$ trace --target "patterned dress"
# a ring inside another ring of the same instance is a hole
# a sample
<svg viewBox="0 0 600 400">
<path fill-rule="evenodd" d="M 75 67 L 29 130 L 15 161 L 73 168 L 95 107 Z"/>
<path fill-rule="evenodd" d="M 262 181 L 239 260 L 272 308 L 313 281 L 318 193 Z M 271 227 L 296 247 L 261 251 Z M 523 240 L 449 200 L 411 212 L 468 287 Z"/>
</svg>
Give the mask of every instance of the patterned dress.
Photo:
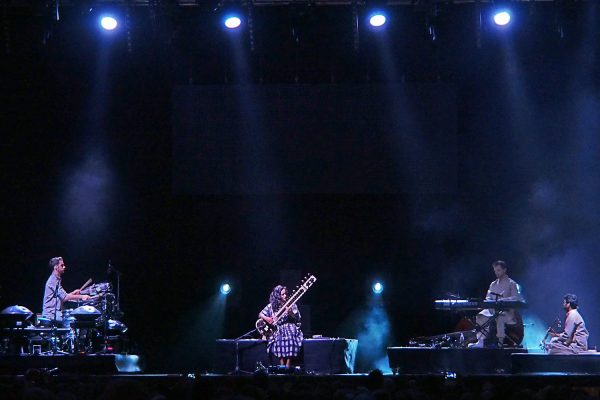
<svg viewBox="0 0 600 400">
<path fill-rule="evenodd" d="M 303 334 L 299 327 L 300 315 L 298 308 L 295 304 L 292 307 L 292 315 L 287 314 L 280 319 L 277 324 L 277 331 L 269 338 L 267 346 L 267 352 L 272 354 L 278 358 L 284 358 L 297 357 L 302 346 Z M 264 316 L 273 317 L 274 313 L 270 302 L 261 312 Z"/>
</svg>

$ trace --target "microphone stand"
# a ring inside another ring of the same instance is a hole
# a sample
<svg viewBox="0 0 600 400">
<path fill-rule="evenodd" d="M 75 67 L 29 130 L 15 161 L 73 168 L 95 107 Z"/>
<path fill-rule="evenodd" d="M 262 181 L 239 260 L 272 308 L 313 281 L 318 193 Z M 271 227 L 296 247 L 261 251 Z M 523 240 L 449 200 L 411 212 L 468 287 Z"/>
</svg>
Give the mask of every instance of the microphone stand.
<svg viewBox="0 0 600 400">
<path fill-rule="evenodd" d="M 122 273 L 112 265 L 111 260 L 110 261 L 109 259 L 108 264 L 107 274 L 115 273 L 117 282 L 116 281 L 117 286 L 116 301 L 116 307 L 115 314 L 120 314 L 121 310 L 120 309 L 120 278 Z"/>
<path fill-rule="evenodd" d="M 56 326 L 57 319 L 58 305 L 59 300 L 58 299 L 58 292 L 60 285 L 60 279 L 58 279 L 56 285 L 54 293 L 55 303 L 54 316 L 53 323 L 54 321 L 53 326 Z"/>
<path fill-rule="evenodd" d="M 254 372 L 242 370 L 240 366 L 239 343 L 240 340 L 250 335 L 256 331 L 256 328 L 253 329 L 234 339 L 235 353 L 235 366 L 234 371 L 233 371 L 229 373 L 233 375 L 246 374 L 251 374 Z"/>
<path fill-rule="evenodd" d="M 115 301 L 115 308 L 112 312 L 109 308 L 108 299 L 105 293 L 103 299 L 104 303 L 103 312 L 102 319 L 103 317 L 103 341 L 104 346 L 102 350 L 95 354 L 109 354 L 109 350 L 108 331 L 110 323 L 109 324 L 110 317 L 121 318 L 120 299 L 120 282 L 121 272 L 116 268 L 112 264 L 111 260 L 108 260 L 108 264 L 107 275 L 114 273 L 116 276 L 116 280 L 117 291 Z"/>
<path fill-rule="evenodd" d="M 100 318 L 103 318 L 103 349 L 98 352 L 94 353 L 97 354 L 109 354 L 109 349 L 108 351 L 109 346 L 108 341 L 109 315 L 108 317 L 108 302 L 106 296 L 104 296 L 104 297 L 101 301 L 105 302 L 104 303 L 104 310 L 103 314 L 105 314 Z"/>
</svg>

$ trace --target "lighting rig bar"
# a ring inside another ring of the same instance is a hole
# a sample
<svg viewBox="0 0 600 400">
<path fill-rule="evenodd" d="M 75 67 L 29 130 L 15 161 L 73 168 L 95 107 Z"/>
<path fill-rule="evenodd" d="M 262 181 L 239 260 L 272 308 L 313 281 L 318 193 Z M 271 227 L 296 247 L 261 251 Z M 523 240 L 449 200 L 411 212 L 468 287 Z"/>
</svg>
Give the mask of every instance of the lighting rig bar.
<svg viewBox="0 0 600 400">
<path fill-rule="evenodd" d="M 41 6 L 52 7 L 60 7 L 83 6 L 120 5 L 134 7 L 158 7 L 169 6 L 192 7 L 205 7 L 209 6 L 216 7 L 229 4 L 246 4 L 250 3 L 254 6 L 258 7 L 265 6 L 280 6 L 303 5 L 325 6 L 352 5 L 364 6 L 369 4 L 369 0 L 224 0 L 218 1 L 196 0 L 95 0 L 91 1 L 71 0 L 3 0 L 3 7 L 37 7 Z M 410 6 L 444 4 L 489 3 L 494 3 L 494 0 L 390 0 L 379 3 L 384 6 Z M 551 2 L 564 3 L 564 0 L 509 0 L 508 3 L 543 3 Z M 578 0 L 577 2 L 582 3 L 591 2 L 597 0 Z"/>
</svg>

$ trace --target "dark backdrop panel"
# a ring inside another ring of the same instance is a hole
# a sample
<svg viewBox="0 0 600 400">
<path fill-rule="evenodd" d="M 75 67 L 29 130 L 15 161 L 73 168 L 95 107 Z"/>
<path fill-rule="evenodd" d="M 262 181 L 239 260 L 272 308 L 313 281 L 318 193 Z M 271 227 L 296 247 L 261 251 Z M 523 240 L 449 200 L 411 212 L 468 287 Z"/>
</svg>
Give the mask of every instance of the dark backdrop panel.
<svg viewBox="0 0 600 400">
<path fill-rule="evenodd" d="M 454 90 L 448 85 L 348 85 L 265 85 L 231 86 L 181 86 L 175 88 L 173 99 L 173 184 L 176 194 L 266 194 L 289 193 L 444 193 L 456 191 L 456 111 Z"/>
</svg>

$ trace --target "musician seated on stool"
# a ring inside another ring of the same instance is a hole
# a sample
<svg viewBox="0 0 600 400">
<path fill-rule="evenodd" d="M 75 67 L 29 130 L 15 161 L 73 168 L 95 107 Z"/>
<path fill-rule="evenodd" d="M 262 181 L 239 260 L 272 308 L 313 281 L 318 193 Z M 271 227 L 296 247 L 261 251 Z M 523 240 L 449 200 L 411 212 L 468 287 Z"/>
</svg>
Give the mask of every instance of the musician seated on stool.
<svg viewBox="0 0 600 400">
<path fill-rule="evenodd" d="M 485 339 L 493 340 L 490 330 L 490 324 L 495 320 L 497 341 L 502 347 L 506 336 L 506 325 L 512 325 L 517 324 L 515 313 L 513 309 L 506 310 L 484 309 L 476 316 L 476 322 L 478 327 L 477 338 L 477 342 L 469 345 L 468 348 L 483 348 Z M 486 300 L 497 301 L 522 301 L 522 297 L 519 290 L 518 284 L 507 275 L 507 264 L 503 261 L 500 260 L 493 262 L 492 267 L 497 279 L 491 283 L 486 295 Z"/>
<path fill-rule="evenodd" d="M 267 352 L 271 355 L 276 356 L 280 364 L 291 368 L 293 359 L 297 358 L 302 345 L 303 337 L 299 322 L 301 317 L 297 305 L 295 304 L 275 322 L 273 318 L 285 303 L 288 298 L 288 291 L 285 286 L 277 285 L 270 294 L 269 302 L 259 314 L 260 318 L 270 325 L 275 323 L 274 332 L 268 337 Z"/>
<path fill-rule="evenodd" d="M 62 321 L 62 315 L 61 311 L 64 302 L 74 300 L 87 300 L 91 297 L 87 295 L 81 295 L 79 289 L 67 293 L 62 286 L 61 281 L 62 276 L 65 272 L 66 266 L 62 257 L 54 257 L 49 260 L 49 265 L 52 270 L 52 272 L 46 283 L 44 292 L 42 316 L 54 321 Z"/>
<path fill-rule="evenodd" d="M 564 329 L 562 333 L 557 333 L 551 330 L 549 333 L 552 337 L 551 341 L 547 345 L 548 354 L 553 355 L 557 355 L 578 354 L 587 351 L 589 333 L 586 328 L 584 320 L 578 311 L 578 300 L 576 295 L 572 294 L 565 294 L 563 302 L 563 306 L 566 312 L 566 317 L 564 325 Z"/>
</svg>

